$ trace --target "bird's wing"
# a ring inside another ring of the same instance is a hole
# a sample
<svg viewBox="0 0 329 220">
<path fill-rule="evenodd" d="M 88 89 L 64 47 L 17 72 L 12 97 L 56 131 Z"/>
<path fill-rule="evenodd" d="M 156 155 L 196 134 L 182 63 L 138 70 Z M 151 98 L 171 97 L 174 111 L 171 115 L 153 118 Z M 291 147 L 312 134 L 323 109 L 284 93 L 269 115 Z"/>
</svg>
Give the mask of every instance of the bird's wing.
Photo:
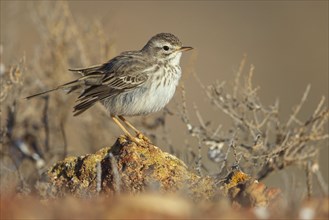
<svg viewBox="0 0 329 220">
<path fill-rule="evenodd" d="M 99 64 L 99 65 L 90 66 L 86 68 L 78 68 L 72 69 L 74 68 L 69 69 L 69 71 L 80 73 L 83 76 L 97 72 L 99 69 L 103 64 Z"/>
<path fill-rule="evenodd" d="M 77 103 L 74 107 L 74 115 L 78 115 L 82 113 L 93 105 L 98 101 L 117 95 L 117 94 L 126 92 L 130 90 L 143 84 L 147 79 L 148 75 L 143 72 L 147 67 L 147 63 L 140 56 L 128 54 L 121 54 L 108 62 L 102 65 L 97 68 L 93 67 L 92 71 L 81 69 L 77 70 L 84 74 L 79 80 L 84 81 L 86 87 L 77 100 Z"/>
</svg>

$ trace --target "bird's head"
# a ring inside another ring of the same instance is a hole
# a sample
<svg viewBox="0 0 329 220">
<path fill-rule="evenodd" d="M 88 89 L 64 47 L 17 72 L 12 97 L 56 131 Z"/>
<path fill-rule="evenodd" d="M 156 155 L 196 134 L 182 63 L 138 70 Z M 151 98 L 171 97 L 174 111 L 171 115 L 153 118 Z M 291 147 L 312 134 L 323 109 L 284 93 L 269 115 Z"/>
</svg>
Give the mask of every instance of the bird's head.
<svg viewBox="0 0 329 220">
<path fill-rule="evenodd" d="M 193 49 L 192 47 L 187 47 L 182 45 L 181 41 L 174 35 L 170 33 L 161 33 L 152 37 L 143 48 L 142 51 L 146 53 L 156 59 L 160 61 L 167 62 L 172 62 L 172 64 L 177 64 L 179 63 L 182 52 L 185 51 Z"/>
</svg>

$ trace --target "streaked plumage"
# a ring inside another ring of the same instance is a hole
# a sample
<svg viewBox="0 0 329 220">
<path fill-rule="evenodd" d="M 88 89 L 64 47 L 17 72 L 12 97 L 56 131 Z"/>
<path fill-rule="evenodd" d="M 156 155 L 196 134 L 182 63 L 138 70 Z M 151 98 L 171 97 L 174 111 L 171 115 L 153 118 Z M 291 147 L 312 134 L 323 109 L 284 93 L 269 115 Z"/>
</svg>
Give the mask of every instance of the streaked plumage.
<svg viewBox="0 0 329 220">
<path fill-rule="evenodd" d="M 69 82 L 54 89 L 31 96 L 26 98 L 31 98 L 40 95 L 59 89 L 63 89 L 70 92 L 77 90 L 82 90 L 74 107 L 74 115 L 79 115 L 99 101 L 105 106 L 112 116 L 130 116 L 143 115 L 161 110 L 170 100 L 174 95 L 176 87 L 181 76 L 181 69 L 179 64 L 182 51 L 193 49 L 190 47 L 182 47 L 182 44 L 178 38 L 172 34 L 168 33 L 160 33 L 151 38 L 141 50 L 135 51 L 124 52 L 106 63 L 86 68 L 78 69 L 70 69 L 70 71 L 79 72 L 82 76 L 76 80 Z"/>
</svg>

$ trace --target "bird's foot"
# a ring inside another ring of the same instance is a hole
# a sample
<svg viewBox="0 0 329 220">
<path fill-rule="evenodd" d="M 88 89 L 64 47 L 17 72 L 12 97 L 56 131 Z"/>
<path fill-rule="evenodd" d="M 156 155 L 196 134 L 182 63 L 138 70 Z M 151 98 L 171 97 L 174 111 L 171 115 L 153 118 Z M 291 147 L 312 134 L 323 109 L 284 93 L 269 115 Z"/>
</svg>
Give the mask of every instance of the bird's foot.
<svg viewBox="0 0 329 220">
<path fill-rule="evenodd" d="M 142 144 L 142 142 L 152 143 L 151 142 L 151 140 L 143 134 L 141 133 L 137 133 L 135 137 L 129 134 L 124 135 L 128 138 L 126 139 L 128 139 L 133 142 L 137 144 L 138 145 Z"/>
<path fill-rule="evenodd" d="M 140 145 L 141 144 L 142 140 L 137 137 L 135 137 L 129 134 L 130 135 L 126 134 L 127 139 L 128 139 L 132 142 L 137 143 L 135 144 Z"/>
<path fill-rule="evenodd" d="M 143 134 L 140 132 L 138 133 L 137 133 L 136 137 L 141 140 L 143 140 L 149 143 L 151 143 L 151 140 Z"/>
</svg>

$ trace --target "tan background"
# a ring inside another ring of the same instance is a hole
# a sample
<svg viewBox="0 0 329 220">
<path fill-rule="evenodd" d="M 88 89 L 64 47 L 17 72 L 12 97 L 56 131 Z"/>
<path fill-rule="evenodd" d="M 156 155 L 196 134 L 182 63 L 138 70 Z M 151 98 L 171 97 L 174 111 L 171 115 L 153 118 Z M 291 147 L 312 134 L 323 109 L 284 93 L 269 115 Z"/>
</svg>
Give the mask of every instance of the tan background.
<svg viewBox="0 0 329 220">
<path fill-rule="evenodd" d="M 294 104 L 298 103 L 307 84 L 311 83 L 312 89 L 304 110 L 300 113 L 300 118 L 305 120 L 312 112 L 323 94 L 328 98 L 328 1 L 222 1 L 194 1 L 170 2 L 132 1 L 121 2 L 103 1 L 73 1 L 69 3 L 75 19 L 80 22 L 96 19 L 100 19 L 104 26 L 109 40 L 114 42 L 116 53 L 127 50 L 140 49 L 151 36 L 160 32 L 171 32 L 178 36 L 186 46 L 192 46 L 196 49 L 183 57 L 182 63 L 184 74 L 183 80 L 187 90 L 187 98 L 190 103 L 196 103 L 199 107 L 201 113 L 208 117 L 216 117 L 213 111 L 209 111 L 209 105 L 204 105 L 205 98 L 187 68 L 193 68 L 205 84 L 209 84 L 216 80 L 223 81 L 231 81 L 244 52 L 248 55 L 248 63 L 256 65 L 254 83 L 261 86 L 261 99 L 266 104 L 271 104 L 276 98 L 280 99 L 281 116 L 283 120 L 287 118 Z M 13 63 L 26 52 L 27 57 L 32 57 L 40 39 L 31 17 L 31 12 L 28 2 L 20 1 L 1 1 L 1 42 L 4 47 L 4 54 L 2 58 L 5 63 Z M 323 145 L 321 169 L 328 171 L 328 141 Z M 179 128 L 185 129 L 180 121 L 174 118 L 170 122 Z M 172 131 L 174 145 L 179 147 L 182 143 L 179 137 L 175 137 Z M 272 184 L 278 184 L 287 173 L 283 173 Z M 227 119 L 215 119 L 225 125 Z M 70 144 L 75 143 L 73 138 L 67 137 Z M 106 61 L 111 57 L 104 57 L 99 63 Z M 324 172 L 325 178 L 328 183 L 328 173 Z M 90 44 L 90 50 L 94 49 Z M 82 151 L 77 153 L 86 153 Z"/>
</svg>

